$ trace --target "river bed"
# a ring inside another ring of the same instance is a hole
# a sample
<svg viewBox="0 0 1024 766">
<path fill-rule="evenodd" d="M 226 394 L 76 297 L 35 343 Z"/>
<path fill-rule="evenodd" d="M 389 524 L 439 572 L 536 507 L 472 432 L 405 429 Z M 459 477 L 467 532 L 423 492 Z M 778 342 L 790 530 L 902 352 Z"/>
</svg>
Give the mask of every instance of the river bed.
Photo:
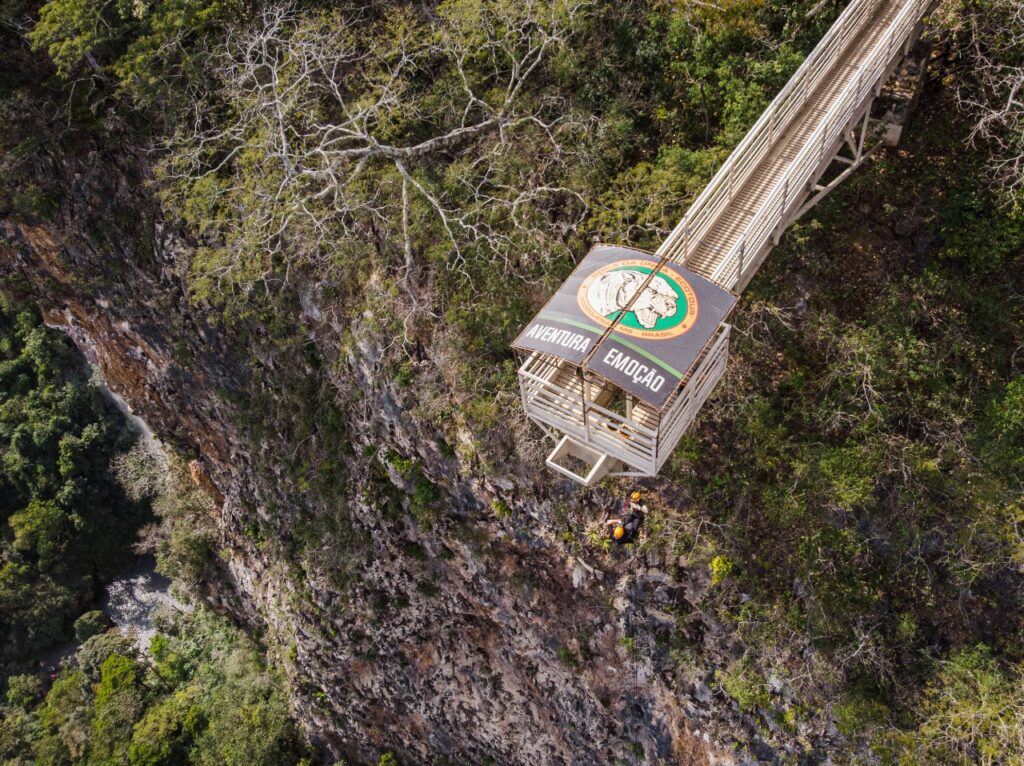
<svg viewBox="0 0 1024 766">
<path fill-rule="evenodd" d="M 151 556 L 142 556 L 127 570 L 123 572 L 104 588 L 100 601 L 100 608 L 122 632 L 135 631 L 139 648 L 146 649 L 155 632 L 154 625 L 155 614 L 163 607 L 186 608 L 174 599 L 170 591 L 171 581 L 157 572 L 155 559 Z"/>
<path fill-rule="evenodd" d="M 154 622 L 157 612 L 165 606 L 185 611 L 190 608 L 173 598 L 170 591 L 171 581 L 156 571 L 156 564 L 154 556 L 139 556 L 133 565 L 124 571 L 103 588 L 98 607 L 111 619 L 116 628 L 123 633 L 134 632 L 137 647 L 142 651 L 148 651 L 150 642 L 155 633 Z M 53 674 L 64 661 L 73 656 L 80 644 L 73 640 L 53 646 L 36 657 L 41 674 Z"/>
</svg>

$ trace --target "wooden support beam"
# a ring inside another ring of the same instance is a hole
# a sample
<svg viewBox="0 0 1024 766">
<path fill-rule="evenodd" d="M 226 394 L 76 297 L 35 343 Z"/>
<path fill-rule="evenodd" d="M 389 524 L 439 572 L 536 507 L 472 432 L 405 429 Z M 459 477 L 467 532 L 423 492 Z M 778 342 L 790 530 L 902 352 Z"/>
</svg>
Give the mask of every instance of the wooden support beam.
<svg viewBox="0 0 1024 766">
<path fill-rule="evenodd" d="M 861 125 L 860 134 L 856 151 L 856 157 L 859 159 L 862 154 L 865 141 L 868 130 L 871 108 L 873 100 L 868 102 L 864 115 L 863 121 Z"/>
<path fill-rule="evenodd" d="M 852 164 L 833 180 L 823 187 L 816 187 L 817 192 L 809 201 L 804 204 L 790 220 L 790 222 L 796 221 L 804 215 L 841 183 L 880 148 L 884 145 L 884 141 L 879 141 L 867 151 L 862 153 L 861 157 L 857 161 Z"/>
</svg>

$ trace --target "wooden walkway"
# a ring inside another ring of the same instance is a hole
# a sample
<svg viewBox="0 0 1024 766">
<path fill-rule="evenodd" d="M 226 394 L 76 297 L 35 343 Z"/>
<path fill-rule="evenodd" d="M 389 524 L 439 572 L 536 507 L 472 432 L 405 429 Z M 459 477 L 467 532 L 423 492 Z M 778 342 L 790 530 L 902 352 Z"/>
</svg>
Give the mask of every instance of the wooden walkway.
<svg viewBox="0 0 1024 766">
<path fill-rule="evenodd" d="M 728 288 L 736 291 L 744 287 L 780 233 L 807 198 L 814 183 L 847 139 L 864 111 L 914 37 L 915 28 L 933 0 L 854 0 L 743 140 L 656 253 Z"/>
</svg>

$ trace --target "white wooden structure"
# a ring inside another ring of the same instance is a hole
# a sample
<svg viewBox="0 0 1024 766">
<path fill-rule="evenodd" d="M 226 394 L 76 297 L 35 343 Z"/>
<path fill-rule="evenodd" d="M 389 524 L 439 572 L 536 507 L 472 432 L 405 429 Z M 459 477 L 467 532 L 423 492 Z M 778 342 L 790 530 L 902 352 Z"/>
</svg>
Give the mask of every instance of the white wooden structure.
<svg viewBox="0 0 1024 766">
<path fill-rule="evenodd" d="M 786 228 L 821 199 L 885 143 L 885 130 L 878 131 L 870 119 L 872 102 L 920 35 L 923 17 L 935 0 L 853 0 L 729 157 L 655 254 L 662 264 L 678 264 L 724 288 L 738 293 L 745 287 Z M 541 352 L 522 355 L 519 375 L 524 411 L 557 442 L 547 465 L 588 486 L 609 473 L 656 474 L 726 369 L 730 327 L 724 321 L 666 403 L 660 408 L 651 407 L 580 366 Z"/>
</svg>

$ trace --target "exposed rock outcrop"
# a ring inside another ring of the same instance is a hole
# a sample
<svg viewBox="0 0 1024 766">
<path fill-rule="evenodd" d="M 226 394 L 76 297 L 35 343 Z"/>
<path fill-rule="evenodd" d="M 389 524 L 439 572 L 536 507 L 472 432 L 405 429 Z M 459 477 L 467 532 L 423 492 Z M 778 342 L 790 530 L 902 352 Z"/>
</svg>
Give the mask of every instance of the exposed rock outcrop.
<svg viewBox="0 0 1024 766">
<path fill-rule="evenodd" d="M 658 632 L 679 620 L 685 594 L 660 571 L 619 560 L 608 573 L 568 558 L 555 517 L 569 496 L 533 483 L 528 465 L 499 480 L 479 475 L 444 448 L 436 429 L 410 414 L 391 380 L 377 376 L 373 344 L 357 344 L 339 358 L 337 336 L 311 291 L 303 294 L 295 321 L 308 327 L 309 342 L 328 364 L 302 369 L 296 354 L 267 352 L 269 331 L 254 321 L 243 330 L 216 328 L 188 301 L 179 255 L 190 246 L 168 227 L 146 221 L 153 206 L 98 155 L 90 168 L 55 168 L 68 192 L 58 215 L 45 223 L 0 219 L 0 270 L 6 290 L 40 303 L 48 322 L 67 331 L 107 381 L 155 431 L 189 458 L 193 479 L 216 500 L 220 566 L 203 585 L 211 602 L 261 633 L 289 670 L 297 713 L 312 740 L 332 756 L 372 764 L 383 750 L 394 750 L 403 763 L 592 764 L 633 763 L 698 764 L 716 760 L 703 739 L 687 730 L 688 704 L 668 688 L 647 652 Z M 324 403 L 344 416 L 335 426 L 346 446 L 332 456 L 320 425 L 306 432 L 285 429 L 291 396 L 308 396 L 287 388 L 304 376 L 316 378 Z M 417 491 L 427 498 L 432 516 L 411 521 Z M 314 442 L 320 445 L 316 464 L 299 464 Z"/>
</svg>

